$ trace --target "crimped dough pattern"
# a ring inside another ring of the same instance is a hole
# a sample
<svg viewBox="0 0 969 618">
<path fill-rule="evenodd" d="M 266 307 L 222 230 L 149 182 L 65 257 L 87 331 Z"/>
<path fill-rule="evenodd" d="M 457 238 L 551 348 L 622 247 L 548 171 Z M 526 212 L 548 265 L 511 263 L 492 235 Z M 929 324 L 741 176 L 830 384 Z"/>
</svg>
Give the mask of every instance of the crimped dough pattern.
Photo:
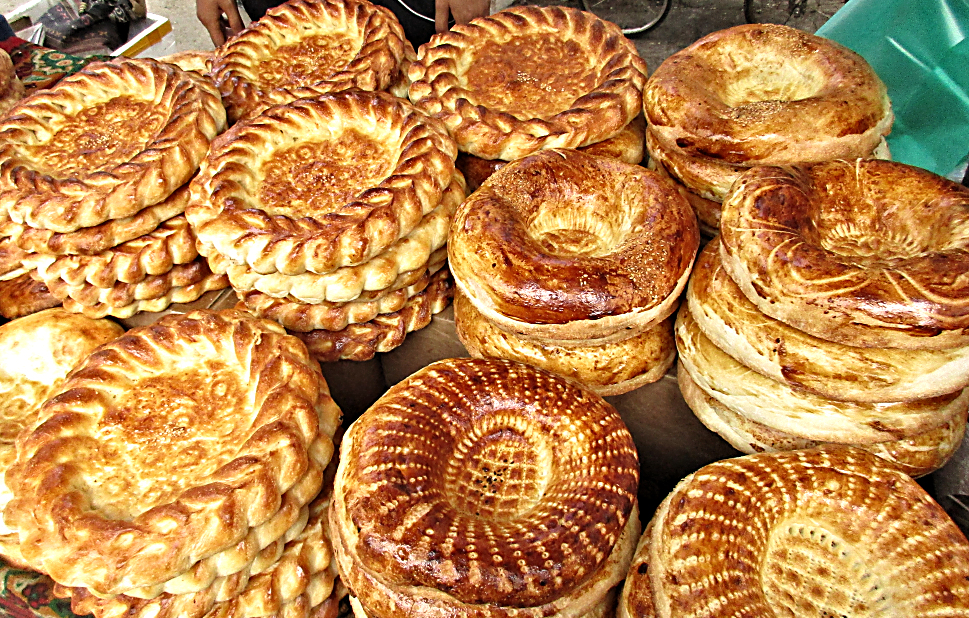
<svg viewBox="0 0 969 618">
<path fill-rule="evenodd" d="M 221 92 L 231 121 L 251 117 L 272 106 L 326 93 L 354 88 L 366 91 L 386 90 L 398 75 L 409 44 L 399 22 L 390 10 L 361 0 L 292 0 L 268 11 L 266 15 L 216 51 L 210 71 Z"/>
<path fill-rule="evenodd" d="M 303 340 L 312 356 L 321 362 L 334 362 L 340 360 L 366 361 L 372 359 L 378 353 L 389 352 L 402 344 L 407 334 L 428 326 L 434 315 L 444 310 L 450 303 L 454 293 L 454 284 L 446 267 L 434 274 L 426 288 L 408 299 L 402 309 L 393 313 L 377 315 L 374 319 L 364 323 L 352 324 L 341 330 L 333 331 L 319 329 L 306 332 L 294 332 L 293 334 Z"/>
<path fill-rule="evenodd" d="M 323 470 L 333 454 L 333 436 L 341 417 L 315 362 L 308 356 L 304 345 L 275 324 L 232 310 L 219 312 L 203 311 L 165 316 L 150 326 L 133 329 L 87 358 L 64 384 L 42 409 L 38 428 L 17 441 L 17 463 L 8 472 L 6 480 L 14 496 L 4 514 L 21 531 L 22 553 L 30 564 L 63 585 L 86 587 L 103 596 L 141 588 L 182 593 L 193 590 L 152 589 L 166 582 L 208 571 L 214 577 L 237 572 L 253 561 L 238 554 L 254 555 L 293 525 L 300 506 L 291 520 L 277 521 L 282 495 L 299 487 L 301 504 L 306 504 L 319 492 Z M 260 530 L 269 523 L 280 529 Z"/>
<path fill-rule="evenodd" d="M 225 128 L 225 113 L 217 90 L 211 82 L 195 74 L 149 59 L 130 59 L 117 62 L 93 64 L 24 101 L 15 114 L 0 121 L 0 206 L 15 222 L 63 233 L 134 215 L 144 208 L 161 202 L 192 177 L 206 153 L 213 138 Z"/>
<path fill-rule="evenodd" d="M 691 618 L 708 615 L 713 606 L 719 615 L 761 616 L 779 613 L 804 616 L 961 616 L 969 612 L 969 544 L 961 531 L 924 489 L 894 466 L 862 450 L 849 447 L 824 447 L 816 449 L 746 456 L 710 464 L 682 480 L 656 512 L 648 545 L 648 582 L 641 581 L 631 593 L 636 596 L 652 594 L 657 616 Z"/>
<path fill-rule="evenodd" d="M 309 272 L 324 274 L 341 267 L 358 265 L 374 257 L 411 232 L 426 214 L 438 206 L 445 190 L 452 180 L 457 149 L 443 126 L 404 101 L 387 94 L 350 91 L 301 100 L 271 110 L 249 122 L 237 124 L 215 142 L 191 187 L 192 195 L 186 214 L 198 238 L 203 255 L 216 251 L 233 262 L 247 265 L 256 272 L 294 275 Z"/>
<path fill-rule="evenodd" d="M 462 151 L 486 159 L 515 160 L 543 148 L 579 148 L 614 136 L 640 113 L 647 68 L 634 46 L 613 23 L 603 21 L 588 12 L 560 6 L 517 6 L 455 26 L 420 49 L 418 60 L 409 67 L 409 97 L 419 108 L 444 121 Z"/>
</svg>

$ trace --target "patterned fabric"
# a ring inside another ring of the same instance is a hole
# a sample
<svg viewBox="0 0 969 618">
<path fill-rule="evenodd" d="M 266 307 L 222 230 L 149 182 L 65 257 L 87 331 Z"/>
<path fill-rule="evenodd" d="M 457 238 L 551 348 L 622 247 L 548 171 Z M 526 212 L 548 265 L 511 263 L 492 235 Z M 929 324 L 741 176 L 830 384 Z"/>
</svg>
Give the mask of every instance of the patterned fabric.
<svg viewBox="0 0 969 618">
<path fill-rule="evenodd" d="M 101 60 L 109 60 L 110 56 L 100 55 L 81 57 L 39 46 L 17 37 L 10 37 L 0 42 L 0 47 L 10 54 L 17 75 L 24 84 L 28 94 L 37 89 L 48 88 L 64 77 L 78 71 L 91 62 Z"/>
<path fill-rule="evenodd" d="M 70 600 L 60 599 L 53 596 L 53 582 L 47 577 L 35 572 L 17 569 L 0 562 L 0 611 L 0 615 L 12 618 L 76 618 L 70 610 Z"/>
</svg>

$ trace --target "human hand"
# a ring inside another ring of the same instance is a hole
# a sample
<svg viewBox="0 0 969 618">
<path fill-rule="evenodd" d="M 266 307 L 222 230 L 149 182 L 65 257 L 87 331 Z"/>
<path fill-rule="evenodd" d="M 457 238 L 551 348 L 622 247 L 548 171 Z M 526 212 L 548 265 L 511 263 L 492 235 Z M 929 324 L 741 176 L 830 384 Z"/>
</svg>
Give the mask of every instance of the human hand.
<svg viewBox="0 0 969 618">
<path fill-rule="evenodd" d="M 455 23 L 466 23 L 475 18 L 488 15 L 490 11 L 490 0 L 435 0 L 435 26 L 436 32 L 443 32 L 448 30 L 449 15 L 454 18 Z"/>
<path fill-rule="evenodd" d="M 228 37 L 238 33 L 243 29 L 244 25 L 235 0 L 196 0 L 197 18 L 207 30 L 212 41 L 216 47 L 223 45 Z"/>
</svg>

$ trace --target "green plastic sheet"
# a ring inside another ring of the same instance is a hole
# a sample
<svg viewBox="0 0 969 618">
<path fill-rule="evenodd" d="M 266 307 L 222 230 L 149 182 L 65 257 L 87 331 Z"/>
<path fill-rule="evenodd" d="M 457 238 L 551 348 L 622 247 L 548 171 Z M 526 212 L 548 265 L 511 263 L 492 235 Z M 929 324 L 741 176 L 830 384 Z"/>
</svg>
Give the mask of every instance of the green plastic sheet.
<svg viewBox="0 0 969 618">
<path fill-rule="evenodd" d="M 862 55 L 872 66 L 887 86 L 896 118 L 888 141 L 894 160 L 922 167 L 944 176 L 949 176 L 964 163 L 969 152 L 969 0 L 851 0 L 818 30 L 817 34 L 838 42 Z"/>
</svg>

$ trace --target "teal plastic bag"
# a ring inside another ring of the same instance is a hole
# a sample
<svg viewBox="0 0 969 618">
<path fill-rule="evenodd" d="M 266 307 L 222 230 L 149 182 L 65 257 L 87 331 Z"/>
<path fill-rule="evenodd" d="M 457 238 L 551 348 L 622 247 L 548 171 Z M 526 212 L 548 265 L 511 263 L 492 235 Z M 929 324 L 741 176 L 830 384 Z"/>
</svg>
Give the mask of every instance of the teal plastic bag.
<svg viewBox="0 0 969 618">
<path fill-rule="evenodd" d="M 847 4 L 818 30 L 817 34 L 838 42 L 862 55 L 872 66 L 887 86 L 896 118 L 888 142 L 894 160 L 918 166 L 948 177 L 969 155 L 969 0 L 850 0 Z"/>
</svg>

